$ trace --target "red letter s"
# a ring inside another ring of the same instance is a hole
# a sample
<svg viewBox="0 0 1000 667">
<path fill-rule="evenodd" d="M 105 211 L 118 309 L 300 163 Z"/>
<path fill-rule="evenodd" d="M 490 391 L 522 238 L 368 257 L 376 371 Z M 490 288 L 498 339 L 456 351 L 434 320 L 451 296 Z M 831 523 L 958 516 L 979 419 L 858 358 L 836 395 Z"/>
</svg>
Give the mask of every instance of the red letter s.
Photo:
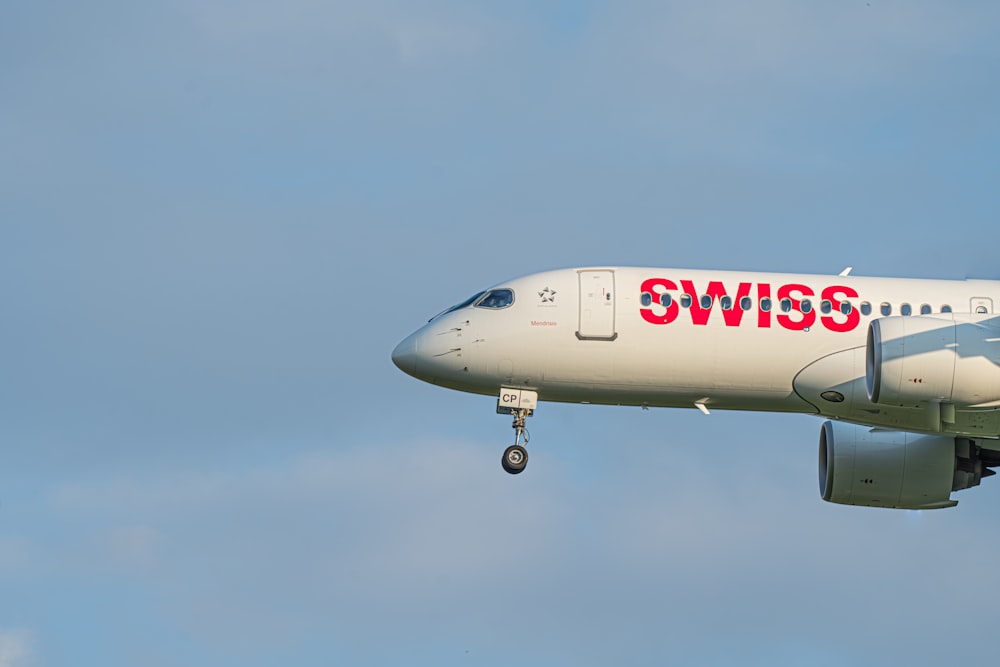
<svg viewBox="0 0 1000 667">
<path fill-rule="evenodd" d="M 654 324 L 668 324 L 677 318 L 679 306 L 676 300 L 672 299 L 670 305 L 664 308 L 657 299 L 653 301 L 653 307 L 640 307 L 640 314 L 645 321 Z M 646 280 L 641 284 L 640 293 L 648 293 L 655 297 L 664 294 L 668 290 L 674 290 L 678 289 L 676 284 L 672 281 L 660 278 L 651 278 Z M 660 315 L 654 314 L 654 308 L 663 309 L 664 313 Z M 662 291 L 655 291 L 655 287 L 662 287 Z"/>
<path fill-rule="evenodd" d="M 856 328 L 860 320 L 860 312 L 856 309 L 852 307 L 851 311 L 846 316 L 846 321 L 837 323 L 835 315 L 821 317 L 821 321 L 828 330 L 836 332 L 843 332 L 850 331 Z M 820 298 L 830 301 L 833 311 L 840 314 L 841 298 L 858 298 L 858 293 L 851 288 L 843 286 L 831 286 L 824 289 Z"/>
<path fill-rule="evenodd" d="M 797 312 L 801 314 L 802 318 L 798 320 L 794 320 L 789 315 L 779 314 L 777 317 L 778 323 L 783 327 L 790 330 L 804 330 L 814 324 L 816 317 L 816 313 L 813 308 L 807 313 L 803 313 L 801 309 L 801 302 L 800 298 L 794 298 L 791 294 L 796 293 L 802 297 L 811 297 L 815 293 L 807 286 L 799 284 L 790 284 L 779 287 L 777 295 L 779 302 L 787 298 L 791 303 L 791 308 L 793 312 Z"/>
</svg>

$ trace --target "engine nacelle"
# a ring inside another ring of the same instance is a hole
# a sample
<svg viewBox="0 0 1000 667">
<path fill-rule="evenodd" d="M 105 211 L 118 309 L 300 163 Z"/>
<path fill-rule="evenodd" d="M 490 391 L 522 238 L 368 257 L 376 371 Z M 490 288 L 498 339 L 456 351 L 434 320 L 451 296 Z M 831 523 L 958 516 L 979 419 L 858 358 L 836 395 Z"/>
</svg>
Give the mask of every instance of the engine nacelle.
<svg viewBox="0 0 1000 667">
<path fill-rule="evenodd" d="M 980 449 L 970 439 L 897 432 L 873 431 L 867 427 L 827 420 L 822 426 L 819 443 L 819 485 L 822 498 L 827 501 L 842 504 L 907 509 L 935 509 L 955 506 L 957 502 L 950 499 L 951 492 L 979 485 L 985 469 L 987 475 L 992 474 L 979 456 Z"/>
<path fill-rule="evenodd" d="M 963 406 L 982 405 L 1000 401 L 1000 327 L 995 316 L 941 314 L 933 316 L 901 316 L 875 319 L 869 324 L 866 355 L 866 385 L 869 399 L 876 404 L 905 407 L 916 407 L 928 401 L 938 401 Z"/>
</svg>

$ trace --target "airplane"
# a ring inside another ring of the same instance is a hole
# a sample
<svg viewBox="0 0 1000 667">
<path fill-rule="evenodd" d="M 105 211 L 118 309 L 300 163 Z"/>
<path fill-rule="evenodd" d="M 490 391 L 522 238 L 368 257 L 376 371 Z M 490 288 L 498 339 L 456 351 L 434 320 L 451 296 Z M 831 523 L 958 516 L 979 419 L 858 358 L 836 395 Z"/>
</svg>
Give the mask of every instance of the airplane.
<svg viewBox="0 0 1000 667">
<path fill-rule="evenodd" d="M 951 492 L 976 486 L 1000 464 L 1000 319 L 993 312 L 1000 295 L 1000 281 L 907 279 L 853 276 L 849 266 L 837 276 L 641 267 L 588 267 L 545 271 L 501 282 L 438 314 L 400 343 L 391 354 L 396 367 L 417 379 L 459 391 L 496 396 L 498 413 L 513 416 L 514 442 L 504 452 L 500 463 L 507 473 L 520 474 L 528 463 L 526 421 L 543 401 L 649 407 L 766 411 L 814 414 L 825 418 L 819 433 L 819 488 L 822 499 L 834 503 L 904 509 L 936 509 L 956 506 Z"/>
</svg>

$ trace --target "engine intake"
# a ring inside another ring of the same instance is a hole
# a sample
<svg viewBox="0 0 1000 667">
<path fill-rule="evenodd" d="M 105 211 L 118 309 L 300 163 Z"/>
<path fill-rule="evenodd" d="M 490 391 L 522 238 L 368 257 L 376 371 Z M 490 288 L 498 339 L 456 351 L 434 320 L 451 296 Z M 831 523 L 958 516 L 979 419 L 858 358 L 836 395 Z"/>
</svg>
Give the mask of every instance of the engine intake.
<svg viewBox="0 0 1000 667">
<path fill-rule="evenodd" d="M 828 420 L 822 425 L 819 442 L 819 484 L 821 496 L 825 501 L 842 504 L 907 509 L 934 509 L 952 507 L 958 503 L 950 498 L 951 492 L 979 485 L 983 476 L 994 474 L 986 466 L 979 448 L 971 439 L 921 435 L 903 432 L 873 431 L 867 427 Z"/>
<path fill-rule="evenodd" d="M 873 320 L 869 325 L 866 350 L 866 386 L 869 399 L 876 404 L 904 407 L 916 407 L 928 401 L 948 402 L 961 406 L 982 405 L 1000 401 L 1000 328 L 995 316 L 943 315 L 934 316 L 890 317 Z"/>
</svg>

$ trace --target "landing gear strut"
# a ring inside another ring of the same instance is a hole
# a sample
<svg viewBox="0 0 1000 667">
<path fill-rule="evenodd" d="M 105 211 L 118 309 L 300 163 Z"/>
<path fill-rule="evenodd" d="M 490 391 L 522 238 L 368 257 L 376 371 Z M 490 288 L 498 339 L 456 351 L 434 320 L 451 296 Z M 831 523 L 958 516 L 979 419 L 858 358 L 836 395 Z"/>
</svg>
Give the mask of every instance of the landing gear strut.
<svg viewBox="0 0 1000 667">
<path fill-rule="evenodd" d="M 501 461 L 503 469 L 510 474 L 518 474 L 524 470 L 527 464 L 528 456 L 525 446 L 528 442 L 529 436 L 525 426 L 525 418 L 531 415 L 532 410 L 519 408 L 513 410 L 514 418 L 512 426 L 515 430 L 515 443 L 505 449 Z"/>
<path fill-rule="evenodd" d="M 515 431 L 515 443 L 505 449 L 501 461 L 503 469 L 510 474 L 518 474 L 525 469 L 528 459 L 526 448 L 529 438 L 525 425 L 526 418 L 531 415 L 537 404 L 537 392 L 533 390 L 502 387 L 498 397 L 497 410 L 499 414 L 513 415 L 514 419 L 512 426 Z"/>
</svg>

